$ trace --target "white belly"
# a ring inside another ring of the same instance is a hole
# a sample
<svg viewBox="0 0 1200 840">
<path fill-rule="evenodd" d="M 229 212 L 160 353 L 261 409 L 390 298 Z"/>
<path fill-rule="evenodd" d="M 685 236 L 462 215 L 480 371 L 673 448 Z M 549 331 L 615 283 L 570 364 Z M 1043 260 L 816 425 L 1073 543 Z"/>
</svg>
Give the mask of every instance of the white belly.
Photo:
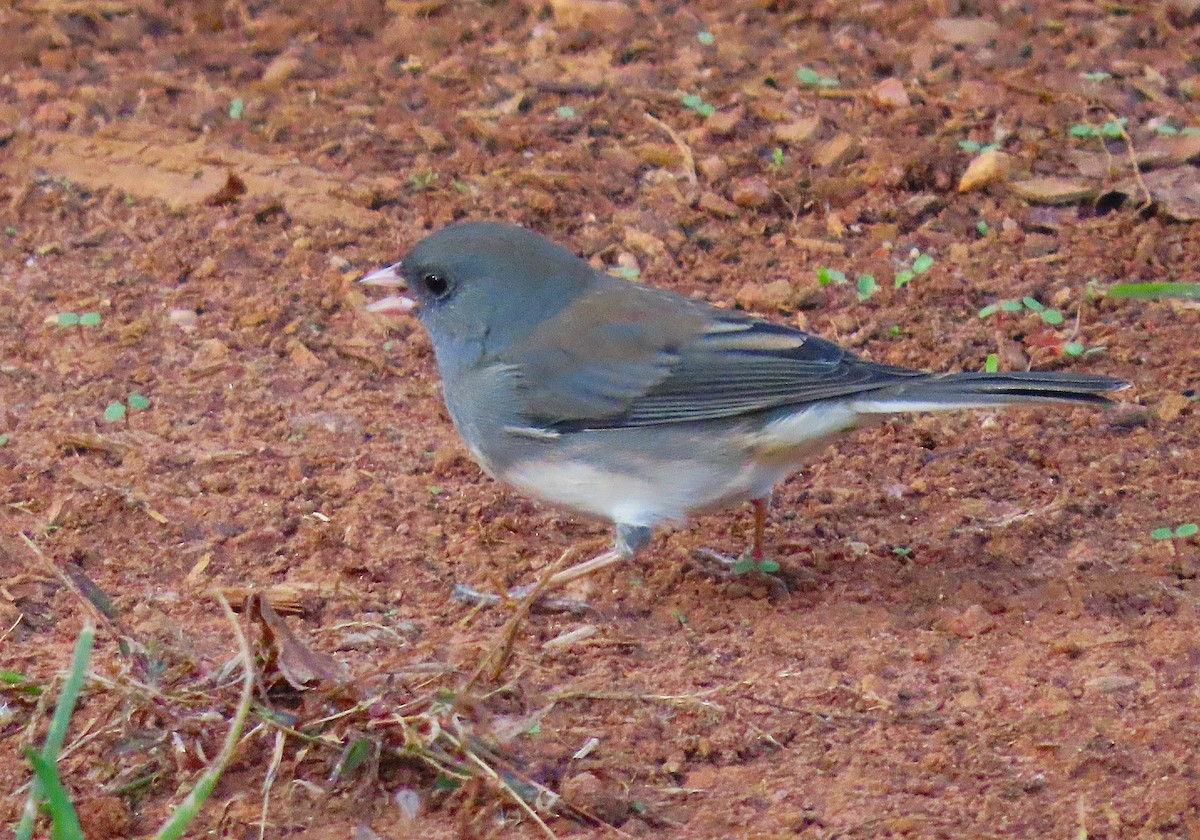
<svg viewBox="0 0 1200 840">
<path fill-rule="evenodd" d="M 690 515 L 720 509 L 769 495 L 774 486 L 799 469 L 809 455 L 823 447 L 836 433 L 854 427 L 858 415 L 842 405 L 830 410 L 824 406 L 775 421 L 759 430 L 703 427 L 691 434 L 658 429 L 594 432 L 585 447 L 545 452 L 545 457 L 522 460 L 505 469 L 502 478 L 524 493 L 543 501 L 615 522 L 649 527 L 663 521 L 680 521 Z"/>
</svg>

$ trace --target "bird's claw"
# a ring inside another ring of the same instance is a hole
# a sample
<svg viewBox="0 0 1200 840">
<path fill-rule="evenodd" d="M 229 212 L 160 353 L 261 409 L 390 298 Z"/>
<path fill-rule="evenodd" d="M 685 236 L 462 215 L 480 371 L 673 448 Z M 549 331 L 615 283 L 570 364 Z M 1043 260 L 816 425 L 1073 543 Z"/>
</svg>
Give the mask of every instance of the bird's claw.
<svg viewBox="0 0 1200 840">
<path fill-rule="evenodd" d="M 503 602 L 520 603 L 534 591 L 536 584 L 529 584 L 511 589 L 504 595 L 488 592 L 482 592 L 464 584 L 459 583 L 454 586 L 452 597 L 457 601 L 475 606 L 488 607 L 497 605 Z M 538 612 L 566 613 L 574 615 L 581 615 L 593 609 L 588 603 L 576 599 L 549 597 L 543 595 L 536 600 L 532 606 Z"/>
</svg>

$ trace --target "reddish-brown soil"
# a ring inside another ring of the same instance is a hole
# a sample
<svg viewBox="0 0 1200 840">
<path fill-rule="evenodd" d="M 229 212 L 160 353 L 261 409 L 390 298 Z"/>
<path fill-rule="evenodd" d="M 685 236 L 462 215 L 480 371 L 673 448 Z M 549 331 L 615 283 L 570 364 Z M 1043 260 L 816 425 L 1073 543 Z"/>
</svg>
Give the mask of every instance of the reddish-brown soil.
<svg viewBox="0 0 1200 840">
<path fill-rule="evenodd" d="M 350 683 L 290 690 L 262 657 L 258 712 L 192 835 L 240 837 L 536 837 L 543 831 L 486 772 L 457 787 L 417 760 L 397 760 L 402 720 L 473 733 L 471 752 L 521 790 L 537 781 L 594 818 L 560 807 L 539 812 L 558 836 L 767 837 L 1200 837 L 1200 562 L 1196 537 L 1156 541 L 1150 532 L 1200 518 L 1200 311 L 1195 303 L 1111 299 L 1102 290 L 1116 281 L 1200 281 L 1197 178 L 1200 15 L 1195 2 L 753 3 L 142 0 L 16 0 L 0 13 L 0 664 L 46 688 L 40 700 L 16 688 L 0 694 L 0 821 L 15 821 L 30 771 L 19 750 L 40 742 L 76 633 L 93 610 L 56 572 L 111 599 L 60 770 L 91 838 L 150 835 L 219 748 L 238 698 L 237 645 L 213 593 L 267 592 L 303 643 L 341 662 Z M 791 590 L 780 598 L 751 578 L 716 583 L 689 561 L 696 546 L 739 552 L 750 524 L 745 510 L 705 518 L 659 536 L 637 561 L 586 581 L 587 615 L 528 615 L 500 678 L 467 679 L 499 643 L 512 606 L 474 611 L 450 598 L 455 581 L 493 590 L 532 581 L 569 546 L 604 544 L 605 527 L 537 506 L 487 478 L 468 459 L 443 410 L 428 342 L 416 323 L 368 315 L 354 277 L 394 259 L 425 233 L 458 218 L 503 218 L 533 227 L 604 267 L 638 267 L 643 281 L 802 325 L 881 361 L 933 369 L 1056 367 L 1122 376 L 1135 383 L 1115 407 L 904 418 L 846 438 L 780 489 L 767 537 Z M 1048 326 L 1032 311 L 978 318 L 984 305 L 1028 296 L 1061 310 L 1066 322 Z M 958 186 L 979 145 L 1002 151 L 981 183 Z M 137 393 L 151 406 L 107 423 L 104 407 Z M 362 738 L 370 760 L 339 773 L 346 746 Z M 931 269 L 893 288 L 918 251 L 935 258 Z M 62 312 L 100 312 L 99 326 L 56 326 Z M 860 302 L 855 277 L 875 276 L 880 291 Z M 818 285 L 818 267 L 844 271 L 850 282 Z M 1110 139 L 1074 136 L 1121 119 Z M 801 67 L 837 83 L 804 83 Z M 1065 342 L 1096 350 L 1071 358 Z"/>
</svg>

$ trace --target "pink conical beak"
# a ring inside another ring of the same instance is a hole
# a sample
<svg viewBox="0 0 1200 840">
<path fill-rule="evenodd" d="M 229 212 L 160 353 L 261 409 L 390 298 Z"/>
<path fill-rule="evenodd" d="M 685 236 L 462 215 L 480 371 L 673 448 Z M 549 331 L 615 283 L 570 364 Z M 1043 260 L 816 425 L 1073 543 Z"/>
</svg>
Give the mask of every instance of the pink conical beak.
<svg viewBox="0 0 1200 840">
<path fill-rule="evenodd" d="M 398 262 L 373 272 L 358 280 L 359 284 L 399 288 L 404 288 L 408 285 L 399 270 L 401 264 Z M 365 309 L 370 312 L 381 314 L 406 314 L 412 311 L 416 306 L 416 300 L 403 295 L 392 295 L 370 303 Z"/>
</svg>

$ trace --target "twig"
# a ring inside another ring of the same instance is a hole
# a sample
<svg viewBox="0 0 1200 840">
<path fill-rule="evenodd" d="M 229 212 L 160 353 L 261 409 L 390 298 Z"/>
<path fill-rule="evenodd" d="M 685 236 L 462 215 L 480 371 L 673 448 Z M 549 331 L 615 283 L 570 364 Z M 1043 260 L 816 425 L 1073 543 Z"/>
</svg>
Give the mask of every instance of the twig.
<svg viewBox="0 0 1200 840">
<path fill-rule="evenodd" d="M 520 626 L 549 583 L 568 558 L 574 556 L 579 550 L 579 546 L 573 546 L 562 553 L 557 560 L 550 564 L 531 591 L 522 599 L 515 612 L 503 628 L 500 642 L 483 658 L 477 668 L 460 691 L 458 696 L 467 696 L 486 669 L 490 680 L 497 680 L 510 659 Z"/>
<path fill-rule="evenodd" d="M 1133 142 L 1124 125 L 1116 115 L 1109 110 L 1106 115 L 1109 123 L 1118 127 L 1121 137 L 1125 144 L 1126 150 L 1133 172 L 1133 177 L 1141 190 L 1144 197 L 1144 202 L 1138 210 L 1144 210 L 1155 202 L 1142 176 L 1134 147 Z"/>
<path fill-rule="evenodd" d="M 263 798 L 259 831 L 259 840 L 264 839 L 270 793 L 280 766 L 286 741 L 286 736 L 282 731 L 276 730 L 275 744 L 272 759 L 263 782 Z"/>
<path fill-rule="evenodd" d="M 82 589 L 79 584 L 47 557 L 37 544 L 32 541 L 27 534 L 21 531 L 20 536 L 26 545 L 35 555 L 43 566 L 88 608 L 91 613 L 98 618 L 101 623 L 120 636 L 132 637 L 122 625 L 120 621 L 106 614 L 97 605 Z"/>
<path fill-rule="evenodd" d="M 501 777 L 491 766 L 472 751 L 468 746 L 466 738 L 459 738 L 443 729 L 442 734 L 461 750 L 464 756 L 484 772 L 489 777 L 523 810 L 530 816 L 549 838 L 557 840 L 557 836 L 524 798 L 517 793 L 508 782 Z"/>
<path fill-rule="evenodd" d="M 606 691 L 563 691 L 551 696 L 551 702 L 571 700 L 605 700 L 631 702 L 655 702 L 678 705 L 691 704 L 720 713 L 725 713 L 725 707 L 717 703 L 701 699 L 702 695 L 714 693 L 719 689 L 715 688 L 689 695 L 644 694 L 632 692 Z"/>
<path fill-rule="evenodd" d="M 698 179 L 693 152 L 680 135 L 669 125 L 648 112 L 644 112 L 645 119 L 665 132 L 675 144 L 683 158 L 684 175 L 692 186 L 698 188 Z"/>
</svg>

